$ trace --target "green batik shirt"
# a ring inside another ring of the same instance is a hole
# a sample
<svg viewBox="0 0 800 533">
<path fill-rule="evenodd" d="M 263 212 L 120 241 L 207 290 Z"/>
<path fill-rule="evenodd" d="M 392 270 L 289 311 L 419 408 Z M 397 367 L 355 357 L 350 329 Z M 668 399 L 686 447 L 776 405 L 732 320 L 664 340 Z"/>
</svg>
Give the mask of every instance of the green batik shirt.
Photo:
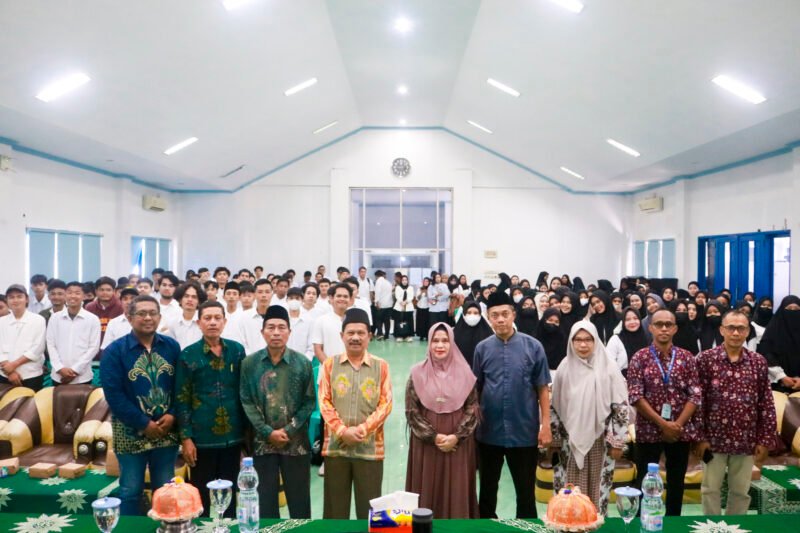
<svg viewBox="0 0 800 533">
<path fill-rule="evenodd" d="M 249 355 L 242 364 L 240 393 L 243 408 L 254 429 L 255 439 L 255 455 L 276 454 L 297 456 L 309 453 L 308 423 L 310 416 L 316 405 L 316 401 L 313 372 L 311 362 L 302 354 L 286 348 L 281 361 L 274 366 L 266 348 Z M 284 429 L 289 437 L 289 443 L 279 449 L 269 443 L 268 439 L 273 430 Z"/>
<path fill-rule="evenodd" d="M 243 440 L 245 421 L 239 397 L 241 363 L 245 359 L 244 346 L 234 341 L 221 339 L 222 353 L 218 358 L 203 339 L 183 349 L 178 359 L 175 384 L 177 421 L 181 439 L 191 438 L 197 448 L 221 448 L 240 444 Z"/>
</svg>

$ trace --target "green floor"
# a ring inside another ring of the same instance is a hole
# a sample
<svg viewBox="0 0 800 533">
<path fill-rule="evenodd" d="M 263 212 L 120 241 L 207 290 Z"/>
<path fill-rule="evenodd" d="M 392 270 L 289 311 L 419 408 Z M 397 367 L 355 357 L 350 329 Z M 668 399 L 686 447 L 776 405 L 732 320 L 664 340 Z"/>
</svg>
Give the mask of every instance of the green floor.
<svg viewBox="0 0 800 533">
<path fill-rule="evenodd" d="M 394 408 L 385 425 L 385 441 L 386 453 L 384 465 L 383 493 L 405 489 L 408 434 L 404 410 L 404 393 L 411 366 L 425 357 L 425 343 L 416 340 L 412 343 L 396 343 L 393 339 L 389 341 L 372 341 L 369 348 L 370 352 L 384 359 L 389 363 L 394 396 Z M 504 469 L 500 484 L 497 513 L 500 518 L 514 518 L 516 509 L 514 488 L 508 470 Z M 311 480 L 312 518 L 321 518 L 323 503 L 323 478 L 317 475 L 317 469 L 313 468 Z M 683 515 L 702 515 L 701 506 L 684 504 Z M 540 516 L 544 515 L 546 504 L 536 503 Z M 283 516 L 288 517 L 288 510 L 285 506 L 281 511 Z M 610 510 L 610 516 L 617 516 L 616 508 Z M 350 515 L 355 516 L 354 507 Z"/>
</svg>

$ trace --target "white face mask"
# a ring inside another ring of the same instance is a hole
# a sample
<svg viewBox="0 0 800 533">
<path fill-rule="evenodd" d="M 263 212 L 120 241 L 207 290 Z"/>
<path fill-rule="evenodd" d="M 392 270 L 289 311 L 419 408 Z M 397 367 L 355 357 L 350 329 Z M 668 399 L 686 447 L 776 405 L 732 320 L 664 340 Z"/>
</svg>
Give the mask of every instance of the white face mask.
<svg viewBox="0 0 800 533">
<path fill-rule="evenodd" d="M 471 314 L 469 315 L 464 315 L 464 319 L 467 324 L 471 327 L 475 326 L 479 323 L 481 319 L 480 315 Z"/>
<path fill-rule="evenodd" d="M 587 305 L 589 302 L 588 298 L 580 298 L 580 304 L 583 306 Z"/>
<path fill-rule="evenodd" d="M 295 299 L 287 301 L 287 307 L 289 311 L 299 311 L 301 308 L 302 304 L 300 300 L 293 300 Z"/>
<path fill-rule="evenodd" d="M 523 299 L 523 295 L 519 294 L 515 294 L 513 297 L 513 299 L 514 303 L 518 303 Z"/>
</svg>

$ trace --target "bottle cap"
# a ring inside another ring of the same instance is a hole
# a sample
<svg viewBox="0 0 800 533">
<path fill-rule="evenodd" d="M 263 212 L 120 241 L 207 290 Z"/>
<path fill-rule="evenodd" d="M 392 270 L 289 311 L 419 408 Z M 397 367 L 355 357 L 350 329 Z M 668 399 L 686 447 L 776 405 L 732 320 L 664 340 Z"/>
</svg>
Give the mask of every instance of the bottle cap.
<svg viewBox="0 0 800 533">
<path fill-rule="evenodd" d="M 242 461 L 242 466 L 245 467 L 252 467 L 253 465 L 253 458 L 251 457 L 244 457 Z"/>
<path fill-rule="evenodd" d="M 659 464 L 657 463 L 649 463 L 648 466 L 648 473 L 658 473 L 659 469 Z"/>
<path fill-rule="evenodd" d="M 433 511 L 429 509 L 425 508 L 418 508 L 412 512 L 412 523 L 418 524 L 431 523 L 433 519 Z"/>
</svg>

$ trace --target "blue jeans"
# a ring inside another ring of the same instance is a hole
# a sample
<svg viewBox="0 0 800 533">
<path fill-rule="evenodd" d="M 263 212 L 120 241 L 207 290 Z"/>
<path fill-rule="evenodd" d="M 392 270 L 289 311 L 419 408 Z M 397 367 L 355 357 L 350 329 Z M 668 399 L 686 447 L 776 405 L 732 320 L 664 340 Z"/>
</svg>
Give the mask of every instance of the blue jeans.
<svg viewBox="0 0 800 533">
<path fill-rule="evenodd" d="M 120 475 L 119 479 L 121 504 L 120 511 L 122 515 L 143 515 L 141 501 L 144 489 L 145 473 L 146 468 L 149 464 L 150 476 L 150 487 L 154 491 L 171 480 L 174 476 L 174 471 L 178 450 L 177 445 L 149 450 L 144 452 L 132 454 L 118 454 L 117 456 L 120 467 Z"/>
</svg>

